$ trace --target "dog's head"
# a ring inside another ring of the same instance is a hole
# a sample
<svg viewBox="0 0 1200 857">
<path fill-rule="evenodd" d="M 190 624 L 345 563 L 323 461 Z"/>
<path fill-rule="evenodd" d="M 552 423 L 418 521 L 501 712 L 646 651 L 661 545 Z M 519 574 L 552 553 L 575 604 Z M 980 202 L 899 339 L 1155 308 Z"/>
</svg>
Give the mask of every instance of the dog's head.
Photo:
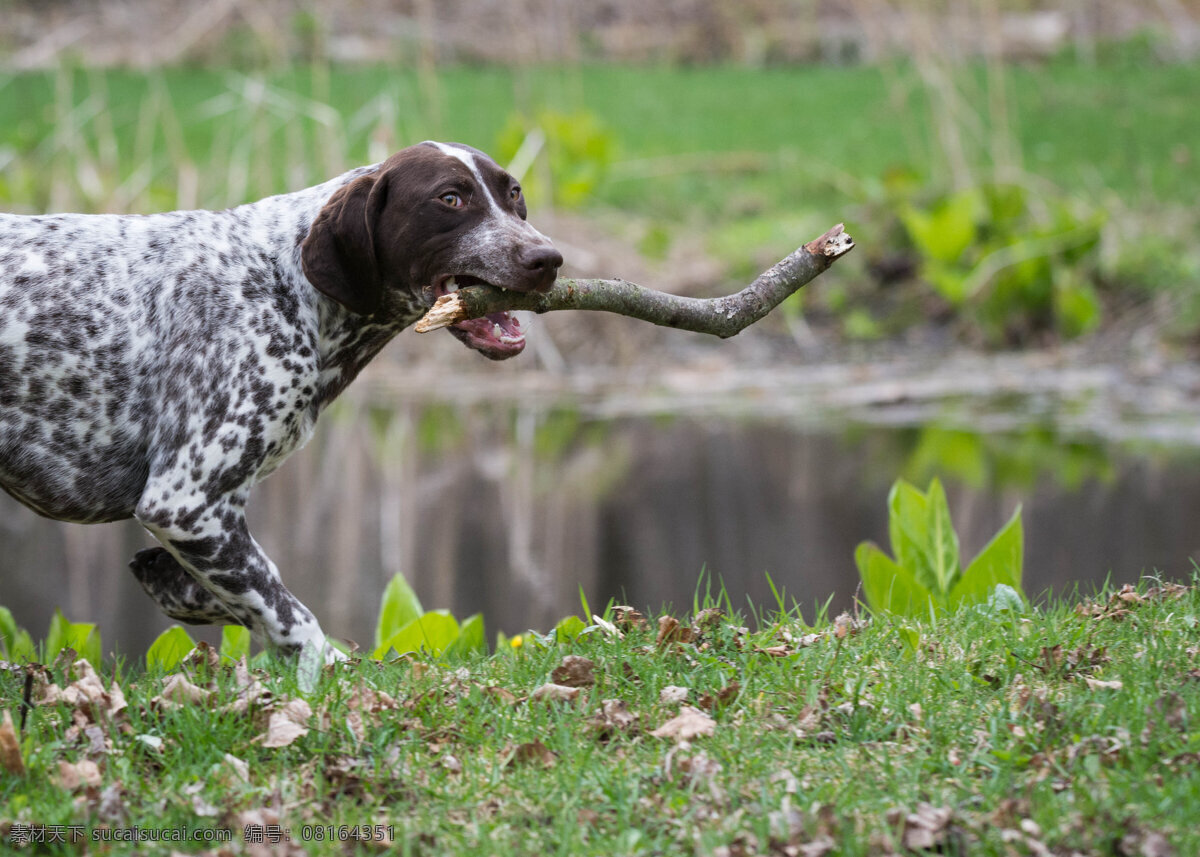
<svg viewBox="0 0 1200 857">
<path fill-rule="evenodd" d="M 563 259 L 550 241 L 527 222 L 525 201 L 519 183 L 482 152 L 461 144 L 426 142 L 398 152 L 373 171 L 354 180 L 329 197 L 302 245 L 302 269 L 313 286 L 357 314 L 369 315 L 386 310 L 388 294 L 400 289 L 425 303 L 464 286 L 482 283 L 518 291 L 543 291 L 552 287 Z M 495 360 L 519 354 L 526 343 L 518 321 L 506 312 L 451 325 L 450 331 L 468 346 Z"/>
</svg>

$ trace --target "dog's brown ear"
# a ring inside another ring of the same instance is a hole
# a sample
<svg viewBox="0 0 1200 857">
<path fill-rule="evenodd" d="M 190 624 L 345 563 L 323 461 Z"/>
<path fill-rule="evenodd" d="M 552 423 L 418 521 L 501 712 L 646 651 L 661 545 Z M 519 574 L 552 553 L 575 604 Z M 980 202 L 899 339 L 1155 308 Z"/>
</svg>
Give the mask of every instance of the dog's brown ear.
<svg viewBox="0 0 1200 857">
<path fill-rule="evenodd" d="M 304 273 L 313 286 L 357 314 L 368 315 L 378 310 L 382 302 L 383 284 L 374 244 L 375 228 L 386 201 L 387 176 L 382 171 L 357 178 L 333 194 L 319 213 L 302 245 L 301 260 Z"/>
</svg>

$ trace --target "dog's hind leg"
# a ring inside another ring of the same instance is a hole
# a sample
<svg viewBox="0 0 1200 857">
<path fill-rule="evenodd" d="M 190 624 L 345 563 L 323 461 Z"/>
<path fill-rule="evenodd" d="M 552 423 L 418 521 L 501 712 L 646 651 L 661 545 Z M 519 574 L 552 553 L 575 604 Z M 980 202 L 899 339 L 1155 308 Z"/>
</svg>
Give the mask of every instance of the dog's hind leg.
<svg viewBox="0 0 1200 857">
<path fill-rule="evenodd" d="M 197 581 L 194 575 L 178 562 L 165 548 L 157 547 L 139 551 L 130 563 L 131 570 L 145 591 L 168 617 L 191 624 L 241 624 L 238 620 L 217 597 Z"/>
</svg>

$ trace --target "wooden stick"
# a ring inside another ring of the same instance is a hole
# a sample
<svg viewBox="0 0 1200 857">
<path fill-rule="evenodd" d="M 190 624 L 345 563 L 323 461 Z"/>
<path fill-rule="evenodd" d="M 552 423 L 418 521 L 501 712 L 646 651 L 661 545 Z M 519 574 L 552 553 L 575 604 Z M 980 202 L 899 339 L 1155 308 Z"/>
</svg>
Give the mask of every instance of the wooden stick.
<svg viewBox="0 0 1200 857">
<path fill-rule="evenodd" d="M 669 327 L 710 334 L 723 338 L 731 337 L 765 316 L 786 298 L 827 269 L 833 262 L 856 246 L 841 223 L 823 235 L 800 248 L 760 275 L 748 286 L 736 294 L 710 299 L 701 299 L 678 296 L 643 287 L 620 279 L 560 279 L 546 293 L 527 293 L 508 291 L 489 286 L 470 286 L 440 297 L 414 327 L 419 332 L 428 332 L 462 321 L 505 310 L 524 310 L 540 313 L 568 309 L 612 312 Z"/>
</svg>

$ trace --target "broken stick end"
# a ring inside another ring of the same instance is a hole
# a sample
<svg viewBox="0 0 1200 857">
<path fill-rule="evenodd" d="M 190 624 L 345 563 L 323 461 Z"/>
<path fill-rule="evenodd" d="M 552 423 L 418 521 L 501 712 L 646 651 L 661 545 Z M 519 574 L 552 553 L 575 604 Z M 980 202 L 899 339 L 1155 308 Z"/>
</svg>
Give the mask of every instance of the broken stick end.
<svg viewBox="0 0 1200 857">
<path fill-rule="evenodd" d="M 418 322 L 415 326 L 415 331 L 421 333 L 428 332 L 442 328 L 463 320 L 468 316 L 457 294 L 448 294 L 438 298 L 434 304 Z"/>
<path fill-rule="evenodd" d="M 839 223 L 818 238 L 804 245 L 804 249 L 815 256 L 819 256 L 831 261 L 847 253 L 855 246 L 852 237 L 844 230 L 844 224 Z"/>
</svg>

